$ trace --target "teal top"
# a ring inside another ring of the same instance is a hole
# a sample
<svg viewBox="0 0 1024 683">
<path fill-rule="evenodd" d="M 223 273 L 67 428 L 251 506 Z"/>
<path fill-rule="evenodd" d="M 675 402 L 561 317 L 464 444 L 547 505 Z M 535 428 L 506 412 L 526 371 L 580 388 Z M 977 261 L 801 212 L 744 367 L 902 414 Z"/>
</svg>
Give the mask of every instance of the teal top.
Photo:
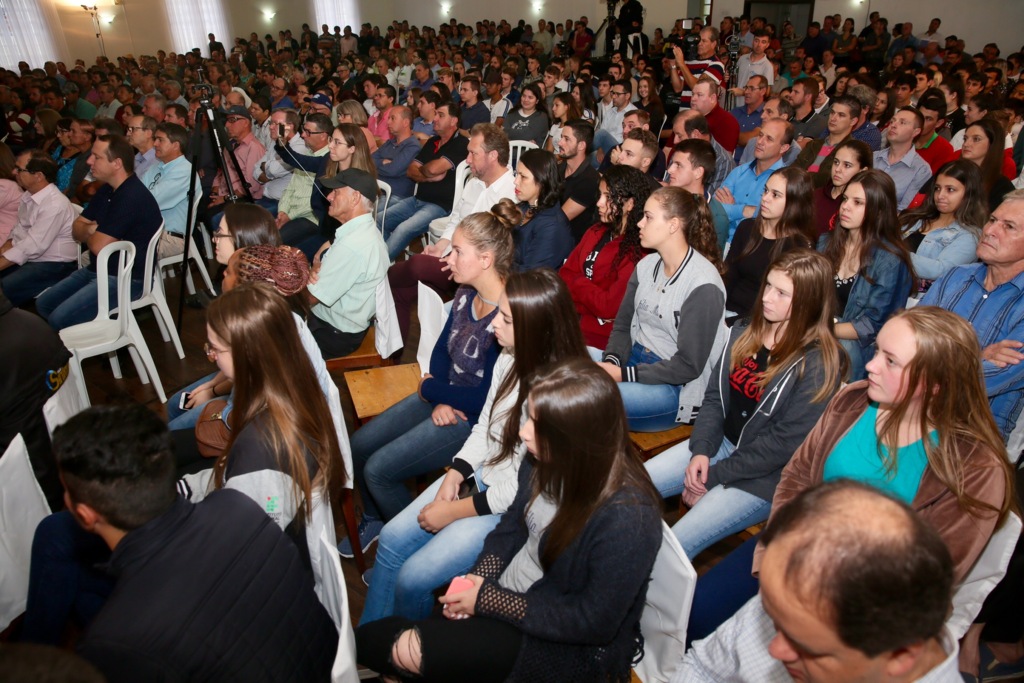
<svg viewBox="0 0 1024 683">
<path fill-rule="evenodd" d="M 826 461 L 823 474 L 824 481 L 845 478 L 861 482 L 876 488 L 908 504 L 915 498 L 927 463 L 923 440 L 919 440 L 898 449 L 896 460 L 897 465 L 894 471 L 888 473 L 878 449 L 887 455 L 887 448 L 879 442 L 876 429 L 878 407 L 873 401 L 847 434 L 836 444 Z M 938 435 L 933 431 L 928 436 L 935 442 Z"/>
</svg>

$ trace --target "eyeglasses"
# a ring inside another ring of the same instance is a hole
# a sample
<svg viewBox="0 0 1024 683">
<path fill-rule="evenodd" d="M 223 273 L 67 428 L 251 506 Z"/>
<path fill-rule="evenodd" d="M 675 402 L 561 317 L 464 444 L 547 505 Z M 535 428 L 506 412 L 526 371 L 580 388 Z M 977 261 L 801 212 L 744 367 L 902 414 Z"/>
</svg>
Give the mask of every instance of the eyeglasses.
<svg viewBox="0 0 1024 683">
<path fill-rule="evenodd" d="M 226 354 L 230 353 L 230 349 L 218 349 L 210 344 L 208 341 L 204 345 L 204 351 L 209 361 L 214 363 L 217 359 L 219 354 Z"/>
<path fill-rule="evenodd" d="M 744 92 L 745 91 L 759 90 L 764 88 L 764 86 L 758 86 L 748 85 L 743 88 Z"/>
<path fill-rule="evenodd" d="M 29 171 L 25 168 L 24 168 L 16 166 L 12 169 L 14 173 L 28 173 Z"/>
<path fill-rule="evenodd" d="M 157 172 L 148 187 L 151 191 L 159 181 L 162 175 L 162 172 Z"/>
<path fill-rule="evenodd" d="M 226 122 L 230 123 L 234 123 L 243 120 L 245 120 L 245 117 L 233 116 L 232 117 L 228 117 L 226 118 Z"/>
<path fill-rule="evenodd" d="M 309 136 L 321 134 L 327 134 L 323 131 L 310 130 L 303 128 L 300 135 L 309 135 Z"/>
<path fill-rule="evenodd" d="M 352 145 L 347 144 L 347 140 L 334 138 L 332 137 L 327 143 L 332 147 L 339 147 L 343 146 L 347 147 Z"/>
<path fill-rule="evenodd" d="M 614 96 L 624 96 L 628 94 L 628 93 L 621 91 L 615 92 L 617 91 L 613 91 L 610 93 Z"/>
<path fill-rule="evenodd" d="M 233 241 L 233 236 L 229 233 L 223 232 L 214 232 L 211 236 L 211 240 L 215 242 L 221 239 L 227 239 Z"/>
</svg>

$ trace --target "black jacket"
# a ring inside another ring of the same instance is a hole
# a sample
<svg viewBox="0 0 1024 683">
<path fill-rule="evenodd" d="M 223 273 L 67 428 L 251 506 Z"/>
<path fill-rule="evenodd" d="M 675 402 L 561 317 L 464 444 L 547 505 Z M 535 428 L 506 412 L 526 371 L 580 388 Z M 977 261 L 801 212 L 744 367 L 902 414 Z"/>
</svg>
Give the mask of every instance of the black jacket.
<svg viewBox="0 0 1024 683">
<path fill-rule="evenodd" d="M 116 588 L 80 643 L 77 651 L 100 669 L 110 683 L 134 681 L 160 682 L 181 681 L 300 682 L 329 681 L 338 641 L 335 625 L 315 594 L 312 574 L 304 568 L 294 545 L 262 509 L 242 493 L 224 488 L 195 505 L 180 499 L 164 514 L 126 535 L 111 556 L 110 569 L 117 577 Z"/>
</svg>

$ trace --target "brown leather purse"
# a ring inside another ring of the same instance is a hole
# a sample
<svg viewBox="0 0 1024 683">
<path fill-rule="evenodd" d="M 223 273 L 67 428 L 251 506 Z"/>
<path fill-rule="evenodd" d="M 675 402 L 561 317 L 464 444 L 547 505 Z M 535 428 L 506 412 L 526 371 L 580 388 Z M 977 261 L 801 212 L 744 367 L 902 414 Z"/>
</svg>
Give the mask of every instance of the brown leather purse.
<svg viewBox="0 0 1024 683">
<path fill-rule="evenodd" d="M 195 428 L 195 434 L 198 452 L 204 457 L 216 458 L 222 455 L 230 437 L 230 432 L 222 417 L 223 411 L 227 404 L 227 399 L 215 399 L 204 405 Z"/>
</svg>

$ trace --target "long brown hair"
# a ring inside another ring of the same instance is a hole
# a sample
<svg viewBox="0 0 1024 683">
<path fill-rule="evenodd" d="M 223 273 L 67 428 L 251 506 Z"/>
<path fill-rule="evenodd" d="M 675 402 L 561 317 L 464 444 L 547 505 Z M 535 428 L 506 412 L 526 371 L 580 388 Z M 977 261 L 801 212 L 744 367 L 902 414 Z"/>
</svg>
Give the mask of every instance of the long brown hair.
<svg viewBox="0 0 1024 683">
<path fill-rule="evenodd" d="M 989 141 L 989 149 L 979 165 L 981 172 L 984 191 L 986 195 L 990 193 L 996 182 L 1002 174 L 1002 166 L 1004 155 L 1004 147 L 1005 131 L 1001 124 L 990 115 L 984 117 L 967 126 L 968 130 L 973 127 L 979 127 Z"/>
<path fill-rule="evenodd" d="M 629 438 L 626 416 L 618 387 L 609 375 L 588 359 L 574 358 L 541 368 L 534 376 L 529 398 L 533 413 L 537 461 L 532 476 L 531 504 L 542 494 L 556 502 L 557 510 L 546 531 L 540 561 L 546 571 L 581 532 L 593 514 L 619 492 L 630 489 L 639 493 L 640 502 L 634 498 L 629 501 L 659 507 L 660 498 Z"/>
<path fill-rule="evenodd" d="M 834 291 L 832 266 L 825 257 L 809 249 L 798 249 L 778 255 L 766 271 L 751 314 L 751 323 L 733 345 L 730 358 L 730 366 L 735 369 L 746 359 L 756 355 L 771 324 L 764 318 L 763 299 L 768 276 L 773 270 L 785 273 L 793 282 L 790 315 L 781 338 L 777 340 L 770 353 L 768 366 L 757 381 L 758 387 L 764 387 L 778 375 L 803 356 L 810 347 L 817 346 L 822 356 L 825 380 L 811 401 L 817 402 L 829 399 L 834 394 L 847 371 L 848 360 L 833 332 L 832 314 Z"/>
<path fill-rule="evenodd" d="M 900 218 L 902 228 L 910 228 L 920 221 L 923 229 L 940 217 L 940 213 L 935 203 L 935 188 L 938 184 L 938 178 L 943 176 L 955 180 L 964 186 L 964 196 L 954 214 L 955 221 L 978 238 L 988 218 L 988 206 L 987 199 L 983 192 L 983 185 L 981 171 L 977 165 L 965 158 L 945 163 L 937 172 L 931 191 L 926 193 L 924 201 L 920 207 L 905 212 Z"/>
<path fill-rule="evenodd" d="M 532 378 L 537 369 L 547 364 L 579 358 L 589 359 L 579 324 L 579 318 L 567 286 L 558 274 L 549 269 L 540 268 L 513 274 L 506 283 L 505 293 L 513 319 L 513 369 L 500 384 L 494 402 L 495 406 L 518 389 L 518 398 L 512 409 L 500 415 L 492 414 L 491 421 L 504 420 L 500 451 L 492 461 L 492 465 L 512 457 L 520 442 L 519 433 L 524 404 L 530 391 Z"/>
<path fill-rule="evenodd" d="M 800 167 L 790 166 L 775 171 L 769 178 L 778 176 L 786 181 L 785 204 L 782 216 L 777 220 L 775 243 L 770 254 L 773 259 L 791 242 L 807 248 L 813 247 L 816 230 L 814 219 L 815 204 L 813 195 L 814 187 L 809 173 Z M 755 220 L 754 230 L 739 258 L 755 252 L 763 240 L 763 231 L 764 219 L 759 213 Z"/>
<path fill-rule="evenodd" d="M 236 439 L 245 427 L 260 417 L 263 434 L 277 458 L 279 468 L 293 479 L 295 500 L 302 501 L 297 518 L 304 521 L 312 509 L 312 487 L 325 487 L 334 502 L 346 477 L 344 471 L 336 466 L 340 459 L 340 450 L 330 411 L 311 364 L 299 338 L 297 328 L 289 307 L 281 295 L 266 283 L 242 283 L 212 301 L 207 311 L 207 322 L 212 331 L 229 346 L 234 368 L 234 408 L 230 415 L 231 434 L 222 456 L 217 461 L 214 468 L 215 487 L 222 488 L 228 455 Z M 316 476 L 311 480 L 307 463 L 307 451 L 319 466 Z"/>
<path fill-rule="evenodd" d="M 847 188 L 855 184 L 861 185 L 865 193 L 865 206 L 864 221 L 859 229 L 861 243 L 860 247 L 858 275 L 873 285 L 874 281 L 867 273 L 874 251 L 880 249 L 890 252 L 902 261 L 910 273 L 912 281 L 914 271 L 909 252 L 903 240 L 898 218 L 895 183 L 889 175 L 879 169 L 868 169 L 860 172 L 849 181 Z M 834 272 L 838 272 L 845 253 L 846 245 L 850 238 L 847 230 L 843 229 L 837 222 L 836 228 L 831 232 L 823 253 L 833 266 Z"/>
<path fill-rule="evenodd" d="M 920 306 L 894 314 L 890 320 L 901 319 L 912 328 L 916 343 L 916 353 L 905 368 L 905 394 L 895 402 L 879 426 L 879 454 L 889 471 L 895 471 L 899 431 L 911 408 L 911 398 L 920 387 L 920 429 L 928 464 L 939 480 L 954 493 L 961 508 L 976 517 L 995 512 L 1000 525 L 1014 502 L 1014 477 L 1003 441 L 992 414 L 982 377 L 981 350 L 973 326 L 958 315 L 934 306 Z M 979 446 L 989 461 L 987 466 L 998 468 L 1003 474 L 1005 485 L 1004 501 L 998 509 L 965 493 L 965 458 Z M 933 428 L 938 434 L 937 444 L 928 435 Z M 883 443 L 889 452 L 882 453 Z"/>
<path fill-rule="evenodd" d="M 656 200 L 661 206 L 667 218 L 679 217 L 684 225 L 684 235 L 688 244 L 703 256 L 722 274 L 725 269 L 712 216 L 708 204 L 703 197 L 697 197 L 679 187 L 663 187 L 651 193 L 650 198 Z"/>
<path fill-rule="evenodd" d="M 377 179 L 377 170 L 371 155 L 366 138 L 359 126 L 352 123 L 341 123 L 335 128 L 344 136 L 346 143 L 354 149 L 350 167 L 362 170 L 372 175 L 375 180 Z M 323 178 L 331 178 L 339 172 L 339 163 L 329 159 L 326 165 Z"/>
</svg>

